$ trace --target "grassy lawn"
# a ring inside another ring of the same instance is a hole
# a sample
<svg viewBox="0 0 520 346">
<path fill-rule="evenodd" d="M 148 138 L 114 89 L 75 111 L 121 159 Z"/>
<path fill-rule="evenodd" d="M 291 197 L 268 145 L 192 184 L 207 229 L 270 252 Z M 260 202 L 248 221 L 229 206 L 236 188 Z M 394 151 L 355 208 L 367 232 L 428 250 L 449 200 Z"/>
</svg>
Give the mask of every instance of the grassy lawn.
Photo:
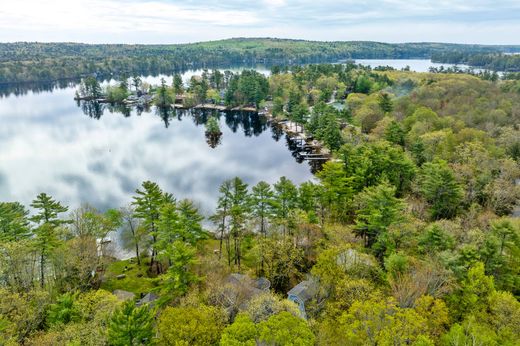
<svg viewBox="0 0 520 346">
<path fill-rule="evenodd" d="M 117 289 L 119 289 L 135 293 L 137 296 L 141 293 L 147 293 L 156 287 L 156 280 L 158 279 L 148 278 L 147 271 L 148 266 L 142 261 L 139 267 L 134 259 L 132 264 L 132 260 L 115 261 L 109 264 L 105 274 L 104 279 L 101 285 L 101 288 L 111 292 Z M 124 274 L 127 276 L 122 279 L 116 279 L 119 274 Z"/>
</svg>

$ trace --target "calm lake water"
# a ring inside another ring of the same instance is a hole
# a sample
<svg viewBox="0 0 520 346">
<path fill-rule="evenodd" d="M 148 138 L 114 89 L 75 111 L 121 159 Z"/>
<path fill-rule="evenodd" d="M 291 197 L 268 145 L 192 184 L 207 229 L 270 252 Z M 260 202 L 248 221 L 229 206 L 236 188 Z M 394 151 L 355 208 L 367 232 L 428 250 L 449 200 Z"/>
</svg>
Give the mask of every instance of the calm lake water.
<svg viewBox="0 0 520 346">
<path fill-rule="evenodd" d="M 166 115 L 160 114 L 153 108 L 138 115 L 135 109 L 125 115 L 115 110 L 105 110 L 103 115 L 98 118 L 93 111 L 93 117 L 86 115 L 90 109 L 84 109 L 73 100 L 75 87 L 31 93 L 21 96 L 12 95 L 0 99 L 0 201 L 19 201 L 27 205 L 39 192 L 45 192 L 73 208 L 77 207 L 83 202 L 87 202 L 101 209 L 122 206 L 130 202 L 136 188 L 145 180 L 155 181 L 178 198 L 189 198 L 195 201 L 206 215 L 212 212 L 218 195 L 218 187 L 225 180 L 238 175 L 251 185 L 263 180 L 273 184 L 282 176 L 287 176 L 297 184 L 312 178 L 309 164 L 297 162 L 288 148 L 285 136 L 271 128 L 264 119 L 247 113 L 219 114 L 222 133 L 221 144 L 213 148 L 206 142 L 203 123 L 207 115 L 203 113 L 179 112 Z"/>
</svg>

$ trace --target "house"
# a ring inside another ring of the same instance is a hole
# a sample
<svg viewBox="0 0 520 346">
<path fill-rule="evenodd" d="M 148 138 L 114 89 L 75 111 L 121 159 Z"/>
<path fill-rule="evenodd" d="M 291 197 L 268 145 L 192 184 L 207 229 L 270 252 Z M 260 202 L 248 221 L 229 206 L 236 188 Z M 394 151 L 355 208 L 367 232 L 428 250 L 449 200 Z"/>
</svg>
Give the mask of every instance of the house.
<svg viewBox="0 0 520 346">
<path fill-rule="evenodd" d="M 231 273 L 225 280 L 224 286 L 220 294 L 222 300 L 227 302 L 228 306 L 226 308 L 232 311 L 239 309 L 246 309 L 250 300 L 263 293 L 268 292 L 271 285 L 269 279 L 263 278 L 253 279 L 246 275 L 238 273 Z"/>
<path fill-rule="evenodd" d="M 301 282 L 292 288 L 288 293 L 288 300 L 292 301 L 298 305 L 300 311 L 302 316 L 306 319 L 306 309 L 305 304 L 317 295 L 319 286 L 315 280 L 309 279 L 311 280 L 306 280 Z"/>
</svg>

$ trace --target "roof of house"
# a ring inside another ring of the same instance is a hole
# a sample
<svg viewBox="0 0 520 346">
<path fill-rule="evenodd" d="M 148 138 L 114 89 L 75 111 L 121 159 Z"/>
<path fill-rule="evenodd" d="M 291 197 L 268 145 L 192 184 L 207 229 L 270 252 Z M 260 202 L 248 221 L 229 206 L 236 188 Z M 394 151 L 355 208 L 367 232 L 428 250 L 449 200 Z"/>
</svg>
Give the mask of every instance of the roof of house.
<svg viewBox="0 0 520 346">
<path fill-rule="evenodd" d="M 297 296 L 301 301 L 305 302 L 309 300 L 315 296 L 318 290 L 318 283 L 313 280 L 306 280 L 301 282 L 292 288 L 288 293 L 289 297 L 290 295 Z"/>
</svg>

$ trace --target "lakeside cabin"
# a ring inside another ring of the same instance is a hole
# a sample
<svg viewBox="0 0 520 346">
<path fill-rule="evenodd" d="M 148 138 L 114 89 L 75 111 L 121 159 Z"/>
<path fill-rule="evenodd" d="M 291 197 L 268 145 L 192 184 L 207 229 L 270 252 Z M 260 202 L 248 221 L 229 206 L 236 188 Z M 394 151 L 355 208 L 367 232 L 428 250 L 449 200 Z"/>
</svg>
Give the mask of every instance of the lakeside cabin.
<svg viewBox="0 0 520 346">
<path fill-rule="evenodd" d="M 288 295 L 287 299 L 297 304 L 301 314 L 306 320 L 307 317 L 305 304 L 315 297 L 318 292 L 318 283 L 313 280 L 306 280 L 301 282 L 295 286 L 287 293 Z"/>
</svg>

